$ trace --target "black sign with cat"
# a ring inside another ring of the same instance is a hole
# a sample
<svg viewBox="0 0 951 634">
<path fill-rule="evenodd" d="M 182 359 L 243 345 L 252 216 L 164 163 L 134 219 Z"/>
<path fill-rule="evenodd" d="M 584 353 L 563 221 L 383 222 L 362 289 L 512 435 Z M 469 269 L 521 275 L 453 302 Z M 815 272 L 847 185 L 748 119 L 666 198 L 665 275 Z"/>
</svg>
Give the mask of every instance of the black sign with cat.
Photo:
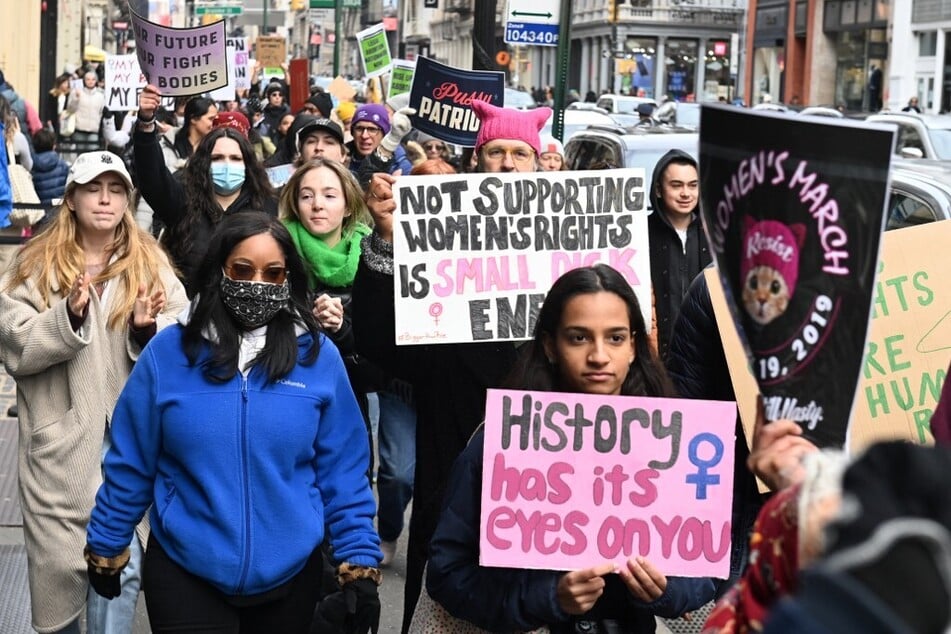
<svg viewBox="0 0 951 634">
<path fill-rule="evenodd" d="M 893 131 L 854 123 L 757 112 L 724 106 L 704 106 L 701 115 L 700 167 L 703 222 L 733 316 L 764 399 L 766 420 L 793 419 L 803 427 L 805 435 L 819 446 L 844 446 L 864 352 L 888 188 L 888 175 L 894 139 Z"/>
</svg>

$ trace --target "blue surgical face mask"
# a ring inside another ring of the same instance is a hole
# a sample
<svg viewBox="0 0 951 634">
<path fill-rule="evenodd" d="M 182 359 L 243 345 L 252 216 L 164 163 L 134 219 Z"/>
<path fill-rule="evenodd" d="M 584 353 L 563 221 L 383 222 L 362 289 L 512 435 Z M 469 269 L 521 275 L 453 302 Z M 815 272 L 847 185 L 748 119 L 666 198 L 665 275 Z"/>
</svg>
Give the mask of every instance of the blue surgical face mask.
<svg viewBox="0 0 951 634">
<path fill-rule="evenodd" d="M 211 174 L 214 185 L 215 192 L 222 195 L 230 195 L 239 189 L 243 184 L 245 180 L 245 166 L 242 164 L 222 162 L 211 163 Z"/>
</svg>

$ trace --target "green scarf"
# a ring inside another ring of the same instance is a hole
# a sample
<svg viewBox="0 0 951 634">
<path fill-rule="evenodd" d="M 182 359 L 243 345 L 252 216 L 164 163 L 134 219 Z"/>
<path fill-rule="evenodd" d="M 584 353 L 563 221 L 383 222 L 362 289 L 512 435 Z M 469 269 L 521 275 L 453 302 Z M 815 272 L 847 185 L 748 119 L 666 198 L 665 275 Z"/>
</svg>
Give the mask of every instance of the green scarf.
<svg viewBox="0 0 951 634">
<path fill-rule="evenodd" d="M 315 288 L 319 283 L 334 288 L 348 287 L 352 285 L 357 269 L 361 253 L 360 245 L 362 238 L 370 233 L 371 229 L 362 223 L 357 223 L 350 231 L 343 234 L 340 241 L 333 247 L 327 246 L 325 242 L 309 233 L 297 218 L 290 218 L 283 221 L 289 232 L 297 250 L 307 265 L 309 288 Z"/>
</svg>

